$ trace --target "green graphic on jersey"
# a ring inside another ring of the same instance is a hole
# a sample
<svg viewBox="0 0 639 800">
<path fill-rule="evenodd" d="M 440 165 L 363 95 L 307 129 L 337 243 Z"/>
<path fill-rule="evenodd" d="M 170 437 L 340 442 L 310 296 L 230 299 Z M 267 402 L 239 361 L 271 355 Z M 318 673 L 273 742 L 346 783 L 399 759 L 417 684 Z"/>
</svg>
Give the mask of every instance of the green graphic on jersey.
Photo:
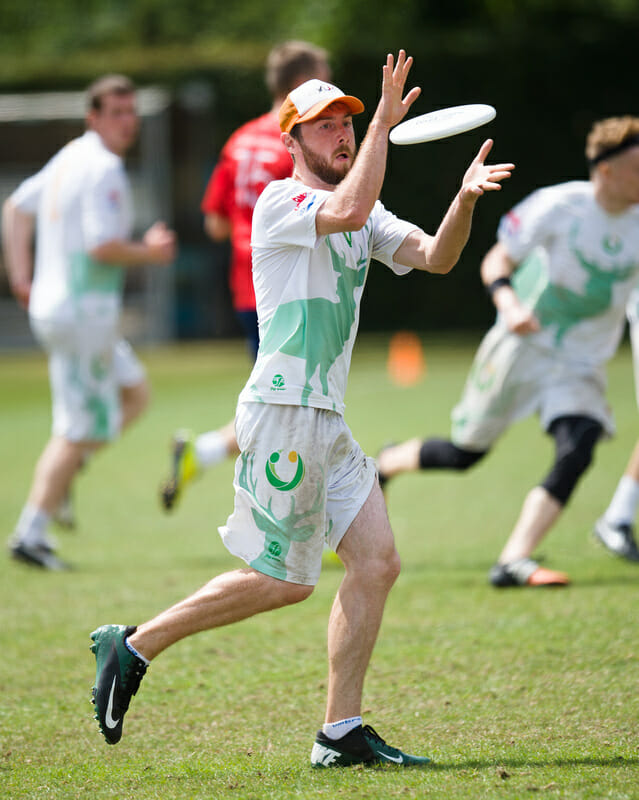
<svg viewBox="0 0 639 800">
<path fill-rule="evenodd" d="M 348 267 L 344 256 L 340 256 L 331 245 L 330 237 L 326 237 L 325 241 L 330 251 L 333 269 L 338 277 L 336 291 L 338 298 L 337 302 L 321 297 L 293 300 L 279 306 L 266 327 L 260 346 L 262 354 L 269 355 L 277 352 L 305 359 L 305 374 L 306 382 L 302 392 L 301 405 L 308 406 L 308 399 L 313 390 L 310 380 L 319 368 L 319 376 L 323 394 L 328 395 L 328 372 L 343 351 L 355 321 L 356 309 L 355 290 L 363 285 L 366 277 L 368 258 L 368 252 L 361 251 L 355 269 Z"/>
<path fill-rule="evenodd" d="M 302 459 L 296 451 L 290 451 L 288 454 L 288 460 L 293 464 L 297 462 L 297 466 L 296 471 L 292 479 L 288 481 L 283 480 L 278 476 L 275 465 L 279 462 L 281 450 L 272 453 L 266 463 L 265 470 L 267 479 L 272 486 L 280 491 L 289 491 L 298 486 L 303 480 L 305 471 Z"/>
<path fill-rule="evenodd" d="M 285 579 L 287 573 L 285 562 L 292 542 L 304 542 L 311 538 L 316 531 L 316 524 L 307 521 L 323 510 L 324 478 L 318 481 L 317 492 L 311 507 L 304 512 L 296 513 L 296 499 L 294 495 L 290 496 L 290 511 L 285 517 L 277 518 L 272 509 L 273 498 L 269 499 L 266 507 L 257 501 L 257 480 L 254 476 L 254 453 L 241 453 L 241 468 L 238 480 L 240 488 L 247 492 L 255 505 L 251 510 L 256 526 L 265 534 L 263 551 L 249 565 L 257 570 L 280 579 Z"/>
<path fill-rule="evenodd" d="M 70 291 L 75 296 L 80 296 L 87 293 L 118 294 L 122 291 L 124 279 L 124 271 L 121 266 L 101 263 L 94 260 L 84 253 L 75 253 L 71 258 Z"/>
<path fill-rule="evenodd" d="M 583 321 L 606 312 L 611 306 L 614 284 L 628 280 L 639 270 L 636 263 L 605 268 L 596 262 L 587 260 L 574 243 L 578 227 L 571 232 L 571 251 L 589 277 L 583 288 L 583 293 L 578 293 L 567 287 L 548 282 L 547 269 L 538 257 L 534 256 L 526 260 L 516 272 L 513 284 L 518 296 L 532 308 L 542 327 L 556 326 L 555 343 L 560 344 L 567 332 L 573 327 Z"/>
<path fill-rule="evenodd" d="M 620 252 L 623 247 L 623 242 L 620 237 L 616 236 L 605 236 L 602 245 L 605 251 L 611 255 L 615 255 Z"/>
</svg>

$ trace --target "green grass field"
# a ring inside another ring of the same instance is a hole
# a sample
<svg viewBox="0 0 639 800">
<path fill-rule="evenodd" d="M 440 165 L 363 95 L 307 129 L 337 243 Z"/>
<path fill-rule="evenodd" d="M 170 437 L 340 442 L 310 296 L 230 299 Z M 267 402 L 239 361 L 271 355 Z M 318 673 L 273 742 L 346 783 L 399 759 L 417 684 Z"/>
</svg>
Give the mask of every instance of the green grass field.
<svg viewBox="0 0 639 800">
<path fill-rule="evenodd" d="M 417 474 L 400 478 L 388 488 L 389 509 L 404 569 L 391 595 L 365 687 L 365 720 L 404 750 L 432 755 L 434 766 L 420 771 L 385 769 L 310 770 L 308 754 L 324 711 L 326 621 L 342 568 L 327 564 L 314 594 L 303 604 L 185 640 L 163 654 L 151 667 L 128 713 L 122 743 L 110 748 L 99 735 L 89 700 L 95 672 L 88 633 L 99 624 L 141 622 L 237 563 L 224 549 L 215 530 L 232 508 L 232 463 L 224 463 L 193 485 L 174 515 L 160 513 L 156 489 L 166 470 L 170 432 L 184 424 L 203 431 L 228 421 L 249 364 L 240 342 L 143 350 L 155 393 L 147 416 L 119 442 L 96 457 L 76 483 L 79 531 L 59 534 L 60 553 L 78 567 L 69 574 L 46 574 L 0 557 L 0 798 L 84 798 L 157 799 L 377 798 L 639 798 L 639 655 L 637 645 L 639 567 L 612 558 L 591 540 L 591 525 L 607 504 L 639 431 L 629 350 L 625 346 L 610 365 L 610 397 L 617 416 L 618 437 L 602 446 L 560 523 L 542 545 L 547 565 L 568 571 L 574 582 L 568 589 L 496 591 L 485 579 L 514 521 L 525 492 L 545 474 L 553 453 L 533 418 L 513 427 L 484 462 L 467 475 Z M 362 338 L 354 354 L 345 418 L 365 450 L 373 455 L 386 442 L 416 435 L 448 434 L 448 413 L 458 397 L 477 341 L 444 336 L 424 338 L 429 373 L 419 386 L 402 390 L 387 381 L 385 337 Z M 36 353 L 0 357 L 1 528 L 8 537 L 23 503 L 35 461 L 50 429 L 44 357 Z"/>
</svg>

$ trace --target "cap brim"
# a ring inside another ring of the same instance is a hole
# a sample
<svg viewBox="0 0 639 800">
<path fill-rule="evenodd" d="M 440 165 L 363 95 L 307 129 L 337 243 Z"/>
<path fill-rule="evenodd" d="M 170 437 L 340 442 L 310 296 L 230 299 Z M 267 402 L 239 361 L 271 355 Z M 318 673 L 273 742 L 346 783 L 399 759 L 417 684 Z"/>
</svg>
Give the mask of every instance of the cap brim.
<svg viewBox="0 0 639 800">
<path fill-rule="evenodd" d="M 358 114 L 364 112 L 364 104 L 356 97 L 347 95 L 343 95 L 336 98 L 331 98 L 330 100 L 317 103 L 310 108 L 306 113 L 302 115 L 296 120 L 296 124 L 311 121 L 321 114 L 325 109 L 332 105 L 340 103 L 347 106 L 351 114 Z"/>
</svg>

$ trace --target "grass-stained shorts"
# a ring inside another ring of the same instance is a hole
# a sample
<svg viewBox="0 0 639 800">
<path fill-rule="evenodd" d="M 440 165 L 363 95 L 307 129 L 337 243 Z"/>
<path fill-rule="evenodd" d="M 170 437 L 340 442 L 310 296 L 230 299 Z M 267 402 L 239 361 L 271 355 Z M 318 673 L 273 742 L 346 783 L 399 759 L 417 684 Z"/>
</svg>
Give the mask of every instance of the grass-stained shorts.
<svg viewBox="0 0 639 800">
<path fill-rule="evenodd" d="M 31 324 L 35 335 L 48 354 L 49 372 L 52 400 L 52 432 L 71 441 L 109 441 L 118 435 L 121 422 L 120 387 L 134 386 L 145 379 L 145 370 L 128 343 L 118 337 L 117 331 L 113 327 L 87 324 L 43 322 L 31 319 Z"/>
<path fill-rule="evenodd" d="M 554 420 L 562 416 L 579 415 L 587 416 L 601 422 L 606 435 L 614 435 L 615 428 L 611 410 L 606 399 L 606 379 L 604 368 L 567 361 L 555 352 L 539 348 L 527 337 L 510 334 L 495 326 L 485 336 L 477 352 L 459 404 L 453 409 L 451 439 L 459 447 L 472 450 L 487 450 L 513 422 L 536 413 L 545 431 Z"/>
<path fill-rule="evenodd" d="M 363 453 L 341 415 L 331 411 L 306 407 L 253 403 L 239 403 L 236 418 L 236 434 L 241 453 L 236 462 L 234 482 L 235 494 L 234 510 L 220 533 L 227 549 L 257 571 L 292 583 L 315 585 L 320 575 L 324 542 L 334 550 L 368 497 L 377 475 L 374 461 Z"/>
</svg>

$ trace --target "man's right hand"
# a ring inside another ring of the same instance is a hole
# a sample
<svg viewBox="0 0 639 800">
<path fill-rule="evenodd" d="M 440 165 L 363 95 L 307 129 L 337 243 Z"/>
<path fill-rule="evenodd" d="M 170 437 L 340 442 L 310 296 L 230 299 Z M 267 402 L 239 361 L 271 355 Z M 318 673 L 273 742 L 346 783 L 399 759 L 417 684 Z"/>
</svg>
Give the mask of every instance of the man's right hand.
<svg viewBox="0 0 639 800">
<path fill-rule="evenodd" d="M 177 251 L 177 238 L 175 232 L 168 228 L 164 222 L 157 222 L 149 228 L 144 235 L 143 242 L 149 250 L 149 263 L 165 265 L 172 263 L 175 259 Z"/>
</svg>

